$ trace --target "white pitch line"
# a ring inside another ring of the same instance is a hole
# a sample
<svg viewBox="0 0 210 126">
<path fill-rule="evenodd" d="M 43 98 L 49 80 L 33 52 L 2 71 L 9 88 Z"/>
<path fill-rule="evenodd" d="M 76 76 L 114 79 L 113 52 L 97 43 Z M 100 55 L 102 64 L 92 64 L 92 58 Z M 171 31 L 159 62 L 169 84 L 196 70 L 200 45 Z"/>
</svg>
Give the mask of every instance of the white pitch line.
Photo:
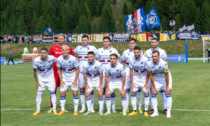
<svg viewBox="0 0 210 126">
<path fill-rule="evenodd" d="M 198 112 L 204 111 L 205 112 L 210 112 L 210 110 L 206 110 L 196 109 L 172 109 L 172 111 L 185 111 Z M 28 108 L 24 109 L 20 109 L 16 108 L 17 109 L 1 109 L 0 111 L 30 111 L 35 110 L 37 109 Z M 72 108 L 65 108 L 68 110 L 72 110 Z M 49 110 L 47 109 L 40 109 L 43 110 Z M 122 108 L 118 109 L 121 110 L 121 109 Z"/>
</svg>

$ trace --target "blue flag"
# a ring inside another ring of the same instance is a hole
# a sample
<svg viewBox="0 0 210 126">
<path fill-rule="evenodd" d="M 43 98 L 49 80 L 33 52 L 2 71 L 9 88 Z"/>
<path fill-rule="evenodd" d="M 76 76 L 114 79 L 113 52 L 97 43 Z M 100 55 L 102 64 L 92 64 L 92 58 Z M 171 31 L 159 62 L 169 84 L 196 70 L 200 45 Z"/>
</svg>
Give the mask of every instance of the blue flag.
<svg viewBox="0 0 210 126">
<path fill-rule="evenodd" d="M 126 24 L 125 26 L 126 28 L 127 33 L 130 29 L 130 26 L 132 22 L 132 14 L 131 14 L 127 16 L 125 16 Z"/>
<path fill-rule="evenodd" d="M 43 31 L 44 35 L 50 35 L 52 32 L 52 30 L 49 26 L 47 29 Z"/>
<path fill-rule="evenodd" d="M 144 16 L 146 17 L 144 17 L 146 21 L 146 26 L 151 30 L 155 28 L 156 27 L 161 26 L 161 23 L 158 15 L 154 7 L 153 9 L 151 9 L 149 13 Z"/>
</svg>

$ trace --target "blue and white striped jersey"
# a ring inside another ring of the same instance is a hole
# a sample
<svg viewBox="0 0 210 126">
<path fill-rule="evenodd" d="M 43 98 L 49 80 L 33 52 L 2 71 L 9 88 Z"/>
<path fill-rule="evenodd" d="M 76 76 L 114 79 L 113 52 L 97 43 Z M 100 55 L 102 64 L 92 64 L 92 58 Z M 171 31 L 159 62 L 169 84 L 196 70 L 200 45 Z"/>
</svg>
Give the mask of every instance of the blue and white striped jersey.
<svg viewBox="0 0 210 126">
<path fill-rule="evenodd" d="M 79 66 L 79 64 L 77 60 L 74 56 L 70 55 L 69 54 L 66 60 L 62 54 L 58 59 L 57 64 L 57 68 L 62 70 L 62 75 L 63 79 L 68 80 L 75 76 L 76 70 Z"/>
<path fill-rule="evenodd" d="M 42 61 L 41 56 L 38 57 L 34 59 L 33 64 L 33 69 L 37 70 L 38 78 L 38 80 L 45 82 L 46 80 L 46 82 L 52 79 L 53 78 L 54 78 L 53 63 L 56 62 L 57 62 L 57 58 L 56 58 L 53 56 L 47 55 L 47 57 L 46 61 Z"/>
</svg>

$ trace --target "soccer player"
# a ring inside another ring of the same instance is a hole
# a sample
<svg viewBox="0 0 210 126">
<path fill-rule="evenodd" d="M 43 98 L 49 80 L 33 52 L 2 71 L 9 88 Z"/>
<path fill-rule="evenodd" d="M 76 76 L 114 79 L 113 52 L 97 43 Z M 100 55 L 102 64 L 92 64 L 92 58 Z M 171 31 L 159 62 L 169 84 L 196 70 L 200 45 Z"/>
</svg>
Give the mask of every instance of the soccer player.
<svg viewBox="0 0 210 126">
<path fill-rule="evenodd" d="M 74 53 L 78 55 L 78 60 L 80 65 L 79 66 L 80 71 L 78 80 L 80 91 L 80 96 L 82 108 L 79 112 L 80 113 L 86 112 L 85 111 L 85 93 L 84 95 L 85 91 L 85 82 L 83 72 L 83 64 L 87 64 L 88 62 L 88 57 L 87 55 L 89 51 L 93 51 L 96 55 L 97 51 L 97 49 L 93 46 L 88 44 L 89 42 L 89 37 L 87 35 L 83 35 L 82 38 L 82 46 L 78 46 L 74 49 Z M 95 112 L 93 106 L 94 108 L 94 94 L 92 91 L 91 100 L 92 105 L 91 110 L 92 114 L 93 113 Z"/>
<path fill-rule="evenodd" d="M 78 115 L 78 104 L 79 100 L 78 93 L 78 86 L 77 81 L 79 74 L 79 64 L 76 58 L 73 56 L 69 54 L 69 46 L 65 45 L 63 46 L 62 47 L 62 51 L 63 55 L 61 55 L 58 59 L 57 64 L 58 74 L 60 81 L 60 99 L 61 111 L 57 114 L 60 115 L 64 115 L 65 113 L 65 107 L 66 97 L 66 93 L 69 89 L 69 87 L 70 85 L 73 93 L 74 103 L 74 111 L 73 115 Z"/>
<path fill-rule="evenodd" d="M 129 49 L 125 50 L 122 55 L 121 60 L 123 62 L 125 62 L 126 66 L 125 64 L 126 68 L 125 66 L 126 70 L 126 95 L 127 103 L 126 110 L 127 112 L 129 111 L 128 107 L 129 109 L 129 105 L 130 89 L 130 85 L 131 87 L 130 80 L 130 73 L 129 62 L 130 58 L 134 55 L 133 52 L 133 50 L 136 45 L 136 39 L 132 38 L 129 39 L 129 45 L 128 43 Z M 138 100 L 139 106 L 139 113 L 143 113 L 141 108 L 142 102 L 142 96 L 141 89 L 139 89 L 139 91 L 137 93 Z"/>
<path fill-rule="evenodd" d="M 110 54 L 113 54 L 114 53 L 118 55 L 118 61 L 120 61 L 120 55 L 116 49 L 111 47 L 111 41 L 110 37 L 106 36 L 104 37 L 103 38 L 103 43 L 104 47 L 103 48 L 99 48 L 98 51 L 97 56 L 96 54 L 96 59 L 98 59 L 98 61 L 102 63 L 102 65 L 104 68 L 109 64 L 110 60 Z M 113 113 L 116 113 L 115 105 L 116 101 L 116 96 L 114 92 L 113 92 L 111 96 L 112 110 Z M 106 85 L 105 80 L 105 72 L 104 75 L 104 81 L 103 79 L 104 92 L 105 94 L 105 89 Z"/>
<path fill-rule="evenodd" d="M 40 110 L 41 100 L 42 93 L 48 86 L 48 89 L 50 93 L 52 99 L 51 99 L 53 106 L 53 114 L 56 115 L 57 115 L 56 107 L 56 103 L 55 86 L 55 81 L 53 67 L 53 62 L 54 64 L 57 60 L 54 56 L 50 56 L 49 57 L 47 48 L 41 48 L 41 52 L 39 53 L 42 55 L 36 58 L 35 59 L 33 63 L 34 77 L 36 81 L 37 92 L 36 103 L 37 109 L 35 113 L 32 115 L 38 115 L 40 114 Z"/>
<path fill-rule="evenodd" d="M 149 61 L 147 65 L 148 74 L 152 84 L 151 99 L 153 100 L 151 100 L 154 110 L 153 114 L 150 116 L 154 117 L 159 115 L 157 105 L 158 105 L 157 100 L 157 95 L 160 90 L 165 90 L 166 96 L 166 101 L 167 113 L 166 117 L 171 117 L 171 109 L 172 103 L 171 90 L 169 86 L 169 77 L 168 66 L 167 62 L 166 62 L 160 58 L 160 54 L 159 51 L 153 51 L 152 56 L 152 61 Z"/>
<path fill-rule="evenodd" d="M 104 103 L 103 94 L 103 84 L 102 86 L 103 78 L 103 72 L 104 70 L 101 64 L 101 63 L 96 60 L 95 61 L 95 56 L 94 52 L 90 51 L 89 53 L 88 51 L 88 63 L 83 66 L 84 77 L 86 85 L 86 101 L 88 109 L 88 111 L 83 115 L 87 115 L 91 114 L 91 107 L 92 109 L 91 102 L 91 93 L 94 89 L 94 86 L 97 89 L 99 98 L 99 115 L 103 115 L 103 107 Z"/>
<path fill-rule="evenodd" d="M 139 90 L 143 89 L 145 98 L 145 105 L 144 116 L 148 117 L 148 113 L 149 99 L 149 89 L 148 82 L 146 82 L 147 70 L 146 72 L 147 59 L 143 54 L 141 51 L 141 48 L 139 46 L 135 46 L 137 47 L 134 47 L 134 55 L 130 60 L 129 65 L 130 69 L 130 73 L 131 89 L 131 102 L 133 110 L 129 115 L 137 115 L 136 98 L 136 94 Z M 142 97 L 140 100 L 142 101 Z M 141 106 L 139 106 L 140 108 L 141 110 Z"/>
<path fill-rule="evenodd" d="M 66 45 L 64 44 L 65 40 L 65 35 L 63 34 L 59 34 L 58 37 L 58 44 L 51 46 L 50 50 L 49 55 L 52 55 L 57 58 L 62 55 L 62 46 Z M 60 82 L 57 71 L 56 63 L 53 63 L 54 76 L 55 80 L 56 88 L 55 93 L 56 95 L 56 91 L 59 86 L 60 86 Z M 73 56 L 74 56 L 74 54 L 72 49 L 69 45 L 69 51 L 70 49 L 69 54 Z M 51 107 L 48 112 L 49 113 L 51 113 L 53 109 L 52 108 L 52 104 L 51 102 Z M 65 111 L 67 112 L 66 109 Z"/>
<path fill-rule="evenodd" d="M 157 40 L 157 38 L 153 37 L 151 41 L 151 48 L 146 51 L 146 55 L 145 55 L 148 59 L 148 61 L 151 61 L 152 59 L 152 52 L 156 50 L 157 52 L 158 50 L 160 54 L 160 58 L 165 61 L 166 61 L 168 65 L 168 60 L 167 55 L 165 51 L 165 50 L 162 49 L 158 47 L 158 43 L 159 44 Z M 167 114 L 166 103 L 166 99 L 165 90 L 160 90 L 162 102 L 163 103 L 164 113 Z M 169 85 L 172 90 L 172 77 L 170 71 L 169 72 Z M 149 113 L 151 114 L 154 112 L 154 108 L 153 110 L 152 105 L 153 107 L 152 102 L 151 103 L 151 109 Z M 151 83 L 149 85 L 151 90 Z M 147 78 L 148 80 L 148 77 Z"/>
<path fill-rule="evenodd" d="M 122 101 L 123 115 L 127 115 L 126 112 L 126 92 L 125 87 L 126 73 L 124 68 L 123 65 L 117 62 L 118 56 L 117 54 L 111 54 L 110 57 L 111 63 L 108 64 L 105 69 L 105 73 L 106 89 L 106 100 L 107 112 L 103 115 L 107 115 L 111 114 L 111 98 L 110 98 L 112 93 L 113 93 L 115 89 L 119 89 L 120 90 L 121 98 L 122 96 Z"/>
</svg>

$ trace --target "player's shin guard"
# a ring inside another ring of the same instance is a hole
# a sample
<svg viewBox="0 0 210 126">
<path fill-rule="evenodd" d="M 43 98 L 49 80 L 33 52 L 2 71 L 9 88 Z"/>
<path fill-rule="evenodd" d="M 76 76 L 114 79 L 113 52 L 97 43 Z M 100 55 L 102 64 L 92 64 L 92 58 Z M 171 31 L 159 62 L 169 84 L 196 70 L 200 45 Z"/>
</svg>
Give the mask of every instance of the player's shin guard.
<svg viewBox="0 0 210 126">
<path fill-rule="evenodd" d="M 115 93 L 112 93 L 111 95 L 111 99 L 112 109 L 115 109 L 116 97 Z"/>
<path fill-rule="evenodd" d="M 66 100 L 66 96 L 60 96 L 60 101 L 61 111 L 65 111 L 65 106 Z"/>
<path fill-rule="evenodd" d="M 43 92 L 39 91 L 37 93 L 36 101 L 37 111 L 40 111 L 40 107 L 42 99 L 41 100 L 42 93 Z"/>
<path fill-rule="evenodd" d="M 168 93 L 166 94 L 167 104 L 167 116 L 168 114 L 171 115 L 171 111 L 172 103 L 172 98 L 170 93 Z"/>
<path fill-rule="evenodd" d="M 91 112 L 91 97 L 86 99 L 88 110 L 88 112 Z"/>
<path fill-rule="evenodd" d="M 140 106 L 138 106 L 140 110 L 142 107 L 142 94 L 141 90 L 142 89 L 138 90 L 137 95 L 138 101 L 138 105 Z"/>
<path fill-rule="evenodd" d="M 154 113 L 152 114 L 156 113 L 154 114 L 158 113 L 157 105 L 158 107 L 157 98 L 157 94 L 152 94 L 151 92 L 151 101 L 154 109 Z"/>
<path fill-rule="evenodd" d="M 161 90 L 161 98 L 163 105 L 164 109 L 166 109 L 167 105 L 166 107 L 167 102 L 165 92 L 164 90 Z"/>
<path fill-rule="evenodd" d="M 103 97 L 99 97 L 99 112 L 103 112 L 104 102 L 104 101 Z"/>
<path fill-rule="evenodd" d="M 136 103 L 136 93 L 132 92 L 131 93 L 131 102 L 133 110 L 136 111 L 137 110 Z"/>
<path fill-rule="evenodd" d="M 123 113 L 126 113 L 126 97 L 122 97 L 122 103 Z"/>
<path fill-rule="evenodd" d="M 148 94 L 144 94 L 144 99 L 145 109 L 143 110 L 148 111 L 149 103 L 149 92 Z"/>
<path fill-rule="evenodd" d="M 106 102 L 107 112 L 111 112 L 111 97 L 106 97 Z"/>
<path fill-rule="evenodd" d="M 51 99 L 53 106 L 53 111 L 56 111 L 56 97 L 55 92 L 51 92 L 50 95 L 51 93 Z"/>
<path fill-rule="evenodd" d="M 130 93 L 130 89 L 126 89 L 126 109 L 130 108 L 129 107 L 129 103 Z"/>
<path fill-rule="evenodd" d="M 80 92 L 80 97 L 82 108 L 83 109 L 85 109 L 85 97 L 84 92 Z"/>
<path fill-rule="evenodd" d="M 91 93 L 91 108 L 94 108 L 94 89 Z"/>
<path fill-rule="evenodd" d="M 73 95 L 74 101 L 74 111 L 78 111 L 78 107 L 79 99 L 78 95 L 74 96 Z"/>
</svg>

